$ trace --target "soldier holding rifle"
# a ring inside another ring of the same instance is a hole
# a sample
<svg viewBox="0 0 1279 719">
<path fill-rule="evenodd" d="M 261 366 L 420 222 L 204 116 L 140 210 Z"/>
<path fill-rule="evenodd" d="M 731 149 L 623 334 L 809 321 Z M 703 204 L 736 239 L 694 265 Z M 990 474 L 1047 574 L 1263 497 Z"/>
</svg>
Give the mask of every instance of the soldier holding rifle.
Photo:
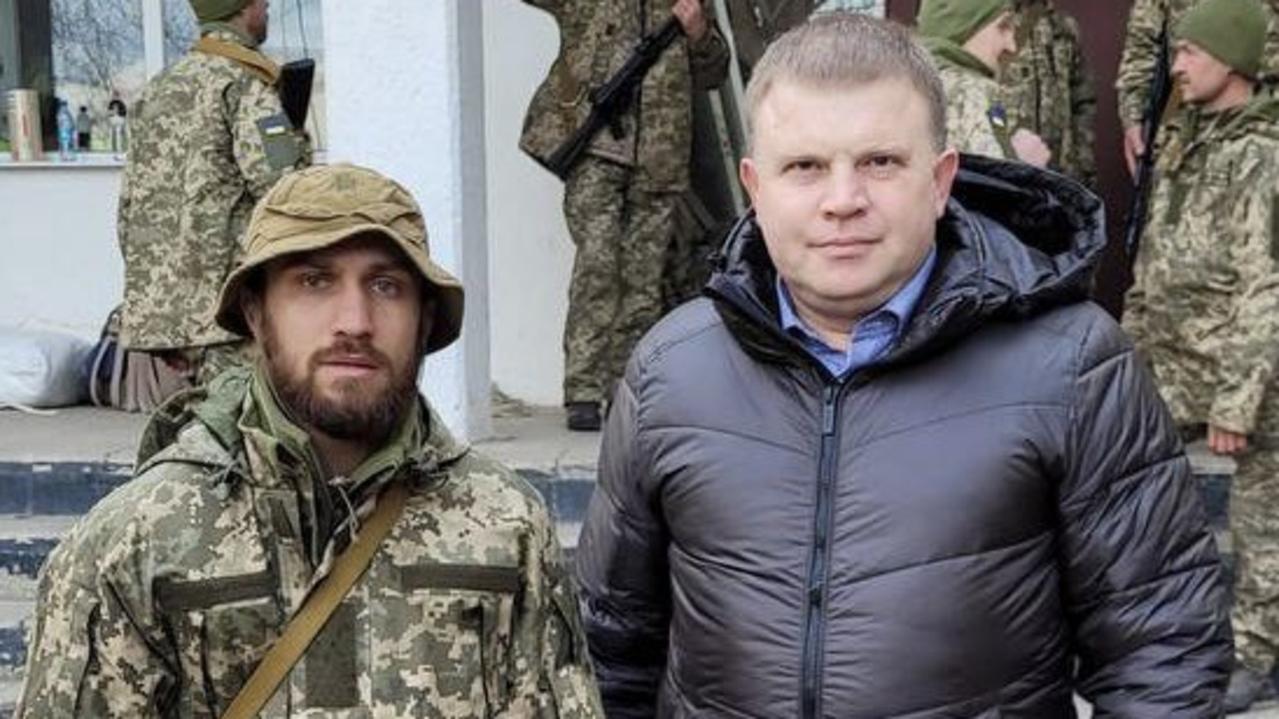
<svg viewBox="0 0 1279 719">
<path fill-rule="evenodd" d="M 717 86 L 726 76 L 729 55 L 708 7 L 696 0 L 606 0 L 594 3 L 569 0 L 525 0 L 555 15 L 561 31 L 561 53 L 530 105 L 520 143 L 523 150 L 549 168 L 556 153 L 589 119 L 601 93 L 641 48 L 655 46 L 640 41 L 657 33 L 673 15 L 680 31 L 636 79 L 623 103 L 619 103 L 571 166 L 558 165 L 565 180 L 564 214 L 576 249 L 564 338 L 566 356 L 564 398 L 570 430 L 599 430 L 602 410 L 634 344 L 660 316 L 662 305 L 662 267 L 678 197 L 688 187 L 692 129 L 690 107 L 693 90 Z"/>
</svg>

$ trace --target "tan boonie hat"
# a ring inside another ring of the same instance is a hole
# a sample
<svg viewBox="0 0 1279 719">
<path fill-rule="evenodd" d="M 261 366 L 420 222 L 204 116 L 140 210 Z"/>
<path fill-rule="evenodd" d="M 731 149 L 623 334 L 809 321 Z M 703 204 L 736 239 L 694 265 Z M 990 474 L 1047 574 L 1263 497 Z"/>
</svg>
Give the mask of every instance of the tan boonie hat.
<svg viewBox="0 0 1279 719">
<path fill-rule="evenodd" d="M 251 334 L 240 307 L 241 288 L 254 269 L 285 255 L 323 249 L 365 232 L 379 233 L 394 242 L 419 270 L 435 302 L 426 352 L 441 349 L 455 340 L 461 331 L 464 299 L 462 283 L 430 259 L 425 224 L 417 203 L 404 187 L 375 171 L 348 164 L 313 167 L 285 175 L 255 206 L 243 240 L 244 254 L 223 285 L 215 320 L 220 327 L 247 337 Z"/>
</svg>

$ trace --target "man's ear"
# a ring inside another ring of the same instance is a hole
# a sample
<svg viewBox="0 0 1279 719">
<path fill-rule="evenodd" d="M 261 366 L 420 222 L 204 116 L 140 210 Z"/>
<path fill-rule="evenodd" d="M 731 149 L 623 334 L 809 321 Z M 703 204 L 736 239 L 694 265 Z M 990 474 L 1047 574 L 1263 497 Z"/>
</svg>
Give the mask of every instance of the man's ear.
<svg viewBox="0 0 1279 719">
<path fill-rule="evenodd" d="M 261 294 L 257 292 L 253 292 L 242 288 L 240 292 L 240 297 L 239 301 L 241 312 L 255 340 L 263 335 L 261 330 L 263 317 Z"/>
<path fill-rule="evenodd" d="M 756 205 L 756 197 L 759 185 L 759 172 L 757 167 L 753 158 L 749 157 L 743 157 L 739 164 L 739 179 L 749 198 L 752 206 Z"/>
<path fill-rule="evenodd" d="M 944 214 L 947 202 L 950 196 L 959 165 L 959 152 L 953 148 L 948 148 L 937 157 L 933 168 L 934 198 L 934 211 L 935 217 L 939 218 Z"/>
</svg>

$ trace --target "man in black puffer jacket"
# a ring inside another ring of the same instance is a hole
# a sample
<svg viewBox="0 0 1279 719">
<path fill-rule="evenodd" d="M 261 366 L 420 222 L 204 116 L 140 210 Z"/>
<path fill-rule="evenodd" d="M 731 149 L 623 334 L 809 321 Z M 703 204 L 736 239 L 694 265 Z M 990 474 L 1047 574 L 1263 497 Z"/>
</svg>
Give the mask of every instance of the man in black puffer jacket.
<svg viewBox="0 0 1279 719">
<path fill-rule="evenodd" d="M 590 647 L 610 717 L 1073 718 L 1072 690 L 1092 701 L 1098 718 L 1219 717 L 1231 652 L 1218 557 L 1169 416 L 1123 334 L 1085 295 L 1103 243 L 1101 203 L 1077 183 L 1022 165 L 959 156 L 946 148 L 943 96 L 929 61 L 903 28 L 863 16 L 836 14 L 818 18 L 778 39 L 757 67 L 747 94 L 754 144 L 740 171 L 755 208 L 732 232 L 704 298 L 677 309 L 642 340 L 630 362 L 606 426 L 599 480 L 579 546 L 578 564 Z"/>
</svg>

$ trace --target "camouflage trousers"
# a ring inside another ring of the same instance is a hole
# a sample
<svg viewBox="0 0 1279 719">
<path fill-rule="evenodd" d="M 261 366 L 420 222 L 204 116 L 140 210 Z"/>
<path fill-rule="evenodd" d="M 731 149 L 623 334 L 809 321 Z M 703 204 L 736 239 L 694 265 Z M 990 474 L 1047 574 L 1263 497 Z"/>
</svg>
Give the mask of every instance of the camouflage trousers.
<svg viewBox="0 0 1279 719">
<path fill-rule="evenodd" d="M 672 234 L 677 193 L 646 191 L 636 186 L 631 168 L 589 156 L 575 168 L 565 185 L 564 212 L 576 251 L 569 292 L 569 303 L 564 335 L 565 367 L 564 402 L 598 402 L 608 399 L 613 385 L 621 376 L 634 345 L 661 316 L 663 307 L 663 264 Z"/>
<path fill-rule="evenodd" d="M 1233 547 L 1236 558 L 1235 595 L 1232 617 L 1237 663 L 1263 674 L 1269 673 L 1279 655 L 1279 446 L 1268 446 L 1264 449 L 1251 450 L 1238 458 L 1238 467 L 1232 484 L 1229 510 Z"/>
</svg>

